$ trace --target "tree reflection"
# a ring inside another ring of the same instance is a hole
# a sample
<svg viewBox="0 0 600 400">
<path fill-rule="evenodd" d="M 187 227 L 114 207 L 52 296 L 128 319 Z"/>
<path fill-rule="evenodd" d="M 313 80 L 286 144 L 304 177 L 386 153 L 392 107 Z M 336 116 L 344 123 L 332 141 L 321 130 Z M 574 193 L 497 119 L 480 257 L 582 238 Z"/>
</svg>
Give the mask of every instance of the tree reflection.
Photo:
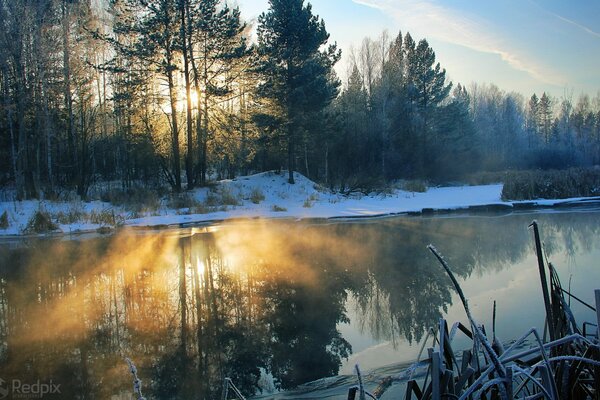
<svg viewBox="0 0 600 400">
<path fill-rule="evenodd" d="M 61 398 L 106 398 L 131 391 L 131 381 L 123 357 L 135 360 L 149 397 L 164 399 L 218 399 L 224 377 L 230 377 L 247 396 L 257 391 L 262 369 L 271 372 L 280 388 L 290 388 L 304 382 L 337 374 L 342 358 L 349 356 L 352 348 L 337 329 L 340 323 L 349 321 L 345 310 L 349 294 L 357 300 L 361 325 L 376 338 L 419 340 L 427 328 L 435 324 L 452 302 L 450 282 L 424 247 L 433 242 L 446 254 L 456 273 L 463 278 L 519 261 L 532 251 L 528 232 L 529 215 L 498 218 L 407 218 L 364 223 L 313 225 L 278 223 L 226 226 L 214 233 L 178 235 L 166 234 L 145 236 L 125 233 L 116 237 L 81 241 L 33 240 L 14 246 L 0 245 L 0 377 L 30 382 L 51 380 L 62 383 Z M 575 214 L 539 215 L 547 254 L 563 251 L 569 255 L 597 248 L 600 225 L 595 214 Z"/>
</svg>

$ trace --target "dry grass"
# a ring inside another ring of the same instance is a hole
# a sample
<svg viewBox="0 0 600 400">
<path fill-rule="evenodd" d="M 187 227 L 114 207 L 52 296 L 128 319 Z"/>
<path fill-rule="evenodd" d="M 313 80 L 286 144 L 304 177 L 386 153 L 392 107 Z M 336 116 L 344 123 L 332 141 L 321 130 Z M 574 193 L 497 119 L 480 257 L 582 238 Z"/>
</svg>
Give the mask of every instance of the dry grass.
<svg viewBox="0 0 600 400">
<path fill-rule="evenodd" d="M 28 222 L 26 228 L 24 229 L 24 233 L 29 234 L 41 233 L 45 233 L 57 230 L 58 226 L 52 219 L 49 213 L 41 209 L 36 211 Z"/>
<path fill-rule="evenodd" d="M 0 229 L 6 230 L 9 226 L 8 214 L 7 211 L 4 211 L 0 217 Z"/>
<path fill-rule="evenodd" d="M 502 195 L 502 200 L 522 200 L 545 199 L 560 199 L 574 197 L 581 197 L 600 196 L 600 169 L 592 168 L 587 169 L 581 168 L 572 168 L 567 170 L 531 171 L 523 171 L 507 173 L 504 183 Z"/>
</svg>

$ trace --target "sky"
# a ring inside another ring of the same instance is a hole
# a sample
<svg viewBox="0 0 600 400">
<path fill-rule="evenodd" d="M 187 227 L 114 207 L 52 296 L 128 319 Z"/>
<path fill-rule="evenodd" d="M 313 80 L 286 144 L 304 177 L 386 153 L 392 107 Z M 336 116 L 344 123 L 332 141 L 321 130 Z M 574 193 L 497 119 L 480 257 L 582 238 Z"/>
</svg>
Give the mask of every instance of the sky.
<svg viewBox="0 0 600 400">
<path fill-rule="evenodd" d="M 336 69 L 341 78 L 347 77 L 350 49 L 359 47 L 364 37 L 378 38 L 385 29 L 393 37 L 408 31 L 416 41 L 425 37 L 436 53 L 437 59 L 453 82 L 468 85 L 474 81 L 480 84 L 491 83 L 508 92 L 515 91 L 528 97 L 535 92 L 539 95 L 544 91 L 556 97 L 577 97 L 582 93 L 594 95 L 600 91 L 600 1 L 595 0 L 338 0 L 311 0 L 313 12 L 324 20 L 332 42 L 337 42 L 344 55 Z M 268 9 L 268 0 L 236 0 L 246 21 L 255 21 L 259 14 Z"/>
</svg>

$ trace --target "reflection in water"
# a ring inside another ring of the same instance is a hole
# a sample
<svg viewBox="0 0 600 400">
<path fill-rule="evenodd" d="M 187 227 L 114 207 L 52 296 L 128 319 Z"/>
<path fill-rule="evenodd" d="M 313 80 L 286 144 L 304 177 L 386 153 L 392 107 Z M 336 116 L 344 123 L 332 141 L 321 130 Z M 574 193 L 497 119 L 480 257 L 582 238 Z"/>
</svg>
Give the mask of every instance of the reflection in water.
<svg viewBox="0 0 600 400">
<path fill-rule="evenodd" d="M 337 374 L 343 358 L 351 354 L 351 347 L 338 330 L 340 323 L 348 322 L 369 331 L 376 340 L 420 340 L 426 329 L 436 323 L 452 303 L 451 284 L 424 247 L 433 242 L 447 255 L 458 276 L 469 280 L 519 262 L 532 250 L 528 230 L 531 215 L 516 215 L 503 217 L 469 218 L 402 218 L 359 223 L 310 225 L 274 222 L 224 226 L 211 233 L 142 235 L 125 232 L 115 237 L 81 241 L 34 240 L 0 247 L 0 377 L 30 382 L 47 381 L 61 382 L 61 398 L 105 398 L 132 390 L 123 356 L 136 361 L 147 394 L 154 398 L 218 398 L 223 378 L 230 377 L 245 394 L 256 392 L 262 368 L 271 372 L 280 387 L 288 388 L 304 382 Z M 539 215 L 548 256 L 563 252 L 570 259 L 594 249 L 598 242 L 599 216 L 593 213 Z M 349 294 L 359 307 L 358 321 L 348 321 L 346 307 Z"/>
</svg>

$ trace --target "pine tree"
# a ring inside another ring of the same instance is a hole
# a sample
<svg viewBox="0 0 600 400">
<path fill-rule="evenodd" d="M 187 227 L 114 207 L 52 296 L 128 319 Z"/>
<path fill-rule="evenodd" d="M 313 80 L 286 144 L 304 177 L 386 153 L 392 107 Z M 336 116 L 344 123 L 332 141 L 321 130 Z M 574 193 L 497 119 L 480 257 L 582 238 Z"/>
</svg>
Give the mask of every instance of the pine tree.
<svg viewBox="0 0 600 400">
<path fill-rule="evenodd" d="M 535 92 L 531 97 L 528 104 L 527 114 L 526 125 L 527 130 L 530 136 L 534 136 L 538 133 L 539 129 L 539 100 Z"/>
<path fill-rule="evenodd" d="M 441 69 L 440 62 L 436 63 L 435 53 L 426 40 L 420 40 L 416 48 L 409 34 L 405 36 L 406 68 L 406 76 L 409 102 L 411 106 L 414 134 L 418 137 L 417 146 L 414 150 L 418 155 L 417 174 L 424 176 L 431 160 L 427 160 L 430 155 L 428 150 L 437 132 L 434 126 L 436 119 L 437 107 L 447 98 L 453 83 L 446 83 L 445 69 Z"/>
<path fill-rule="evenodd" d="M 367 163 L 357 161 L 370 158 L 369 154 L 374 150 L 369 142 L 367 117 L 368 111 L 368 94 L 363 85 L 363 78 L 355 63 L 346 88 L 335 102 L 335 106 L 340 118 L 338 131 L 332 141 L 332 159 L 334 166 L 332 173 L 333 182 L 339 184 L 341 190 L 350 189 L 348 180 L 359 174 L 369 174 Z"/>
<path fill-rule="evenodd" d="M 265 99 L 273 102 L 273 107 L 269 112 L 278 116 L 283 123 L 287 144 L 289 183 L 294 184 L 293 173 L 295 169 L 296 145 L 300 134 L 310 118 L 324 109 L 337 94 L 338 80 L 332 78 L 332 66 L 339 60 L 340 54 L 335 43 L 323 51 L 319 50 L 327 43 L 329 37 L 322 19 L 312 14 L 312 7 L 309 3 L 304 6 L 304 0 L 269 0 L 269 10 L 259 16 L 258 37 L 258 50 L 261 57 L 257 68 L 263 75 L 264 82 L 259 86 L 259 94 Z"/>
</svg>

